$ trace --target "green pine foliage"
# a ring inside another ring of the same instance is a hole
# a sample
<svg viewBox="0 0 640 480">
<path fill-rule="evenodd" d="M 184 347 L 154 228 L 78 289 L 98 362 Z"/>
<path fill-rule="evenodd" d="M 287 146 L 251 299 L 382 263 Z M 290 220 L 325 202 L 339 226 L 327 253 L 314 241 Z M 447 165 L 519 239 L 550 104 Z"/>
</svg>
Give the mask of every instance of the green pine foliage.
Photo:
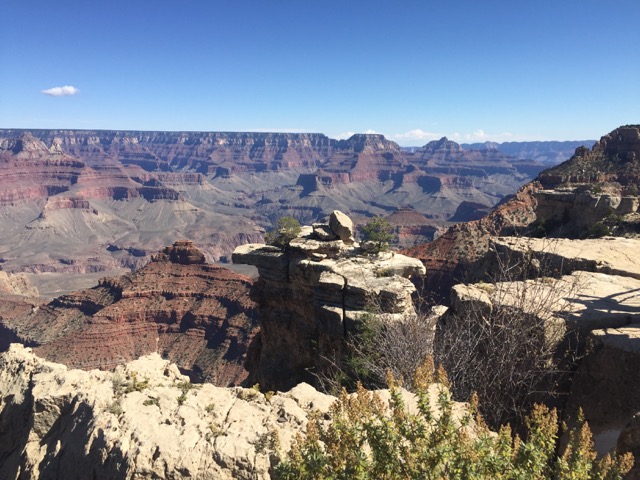
<svg viewBox="0 0 640 480">
<path fill-rule="evenodd" d="M 274 477 L 282 480 L 395 479 L 471 480 L 475 479 L 520 480 L 553 479 L 564 480 L 621 480 L 633 464 L 632 454 L 607 456 L 597 461 L 591 433 L 583 419 L 569 434 L 569 444 L 560 457 L 556 452 L 559 429 L 556 411 L 540 405 L 535 406 L 526 421 L 527 433 L 525 440 L 513 434 L 509 426 L 502 427 L 498 433 L 491 432 L 478 413 L 476 398 L 472 399 L 468 411 L 463 416 L 454 414 L 454 405 L 447 387 L 428 388 L 433 380 L 446 384 L 446 377 L 442 374 L 425 373 L 434 370 L 425 368 L 416 375 L 418 411 L 411 414 L 399 390 L 390 379 L 390 398 L 385 402 L 377 393 L 366 390 L 360 385 L 354 394 L 342 393 L 331 409 L 328 423 L 317 414 L 308 421 L 306 435 L 298 437 L 286 458 L 275 467 Z M 434 405 L 434 391 L 437 398 Z"/>
<path fill-rule="evenodd" d="M 265 239 L 266 244 L 278 247 L 278 248 L 285 249 L 293 239 L 294 239 L 301 233 L 301 227 L 298 221 L 294 218 L 286 215 L 278 220 L 274 229 L 267 232 Z"/>
<path fill-rule="evenodd" d="M 373 217 L 367 224 L 362 227 L 363 240 L 366 242 L 371 242 L 373 245 L 373 249 L 374 253 L 378 253 L 382 251 L 386 251 L 390 242 L 393 240 L 393 229 L 389 222 L 384 217 Z"/>
</svg>

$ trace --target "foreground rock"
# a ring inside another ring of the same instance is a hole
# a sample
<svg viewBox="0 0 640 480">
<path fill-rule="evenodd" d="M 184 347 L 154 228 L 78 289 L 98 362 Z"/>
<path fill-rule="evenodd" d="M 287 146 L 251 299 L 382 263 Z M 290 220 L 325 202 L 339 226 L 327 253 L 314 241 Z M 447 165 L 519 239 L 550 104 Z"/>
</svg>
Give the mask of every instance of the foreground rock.
<svg viewBox="0 0 640 480">
<path fill-rule="evenodd" d="M 17 309 L 13 312 L 0 308 L 0 323 L 12 340 L 34 346 L 38 354 L 50 360 L 63 363 L 71 367 L 87 369 L 97 368 L 108 369 L 147 354 L 156 352 L 176 363 L 195 380 L 204 380 L 225 386 L 242 382 L 248 374 L 243 366 L 248 346 L 257 330 L 255 306 L 249 298 L 250 279 L 225 269 L 204 263 L 204 254 L 189 241 L 181 241 L 157 254 L 151 263 L 136 272 L 109 279 L 102 279 L 97 287 L 63 296 L 39 307 Z"/>
<path fill-rule="evenodd" d="M 556 273 L 570 273 L 574 271 L 582 271 L 593 272 L 630 277 L 640 279 L 640 238 L 607 237 L 600 239 L 593 239 L 577 240 L 560 238 L 546 239 L 519 237 L 500 237 L 491 241 L 496 252 L 513 263 L 525 260 L 527 256 L 533 255 L 547 270 L 547 274 Z"/>
<path fill-rule="evenodd" d="M 408 278 L 413 275 L 422 275 L 426 272 L 420 261 L 395 253 L 383 253 L 376 255 L 364 255 L 348 234 L 342 235 L 348 240 L 323 240 L 309 227 L 304 227 L 301 236 L 291 241 L 289 247 L 284 251 L 272 246 L 250 244 L 235 248 L 233 262 L 254 265 L 258 268 L 260 277 L 252 289 L 252 298 L 259 304 L 261 330 L 254 363 L 251 369 L 251 379 L 267 389 L 287 389 L 303 380 L 312 382 L 335 362 L 339 364 L 345 352 L 347 336 L 356 329 L 360 319 L 374 313 L 383 315 L 387 321 L 415 314 L 411 296 L 416 289 Z"/>
<path fill-rule="evenodd" d="M 0 359 L 0 478 L 38 479 L 43 478 L 83 479 L 88 478 L 109 480 L 139 478 L 176 479 L 182 478 L 267 480 L 279 454 L 288 451 L 296 434 L 304 432 L 310 411 L 319 411 L 325 418 L 335 398 L 318 392 L 307 384 L 300 384 L 287 393 L 264 395 L 253 389 L 215 387 L 209 384 L 193 385 L 170 363 L 153 354 L 120 367 L 115 372 L 71 370 L 62 365 L 48 362 L 36 357 L 29 348 L 14 344 Z M 461 419 L 467 412 L 465 404 L 453 403 L 454 418 Z M 430 387 L 433 413 L 438 414 L 436 384 Z M 411 411 L 416 409 L 416 398 L 403 390 L 403 395 Z M 380 391 L 381 398 L 389 399 L 388 391 Z"/>
</svg>

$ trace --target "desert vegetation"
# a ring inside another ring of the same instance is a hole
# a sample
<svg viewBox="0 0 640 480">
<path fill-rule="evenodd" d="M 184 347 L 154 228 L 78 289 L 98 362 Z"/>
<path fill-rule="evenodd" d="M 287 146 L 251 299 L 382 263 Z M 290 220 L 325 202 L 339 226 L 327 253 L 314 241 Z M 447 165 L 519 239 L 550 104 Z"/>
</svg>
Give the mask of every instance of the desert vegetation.
<svg viewBox="0 0 640 480">
<path fill-rule="evenodd" d="M 509 426 L 501 427 L 497 434 L 490 431 L 477 409 L 476 396 L 465 414 L 457 413 L 446 385 L 446 376 L 431 363 L 418 369 L 415 380 L 418 411 L 410 411 L 399 388 L 390 376 L 390 395 L 387 402 L 378 394 L 359 386 L 354 394 L 348 395 L 345 390 L 331 408 L 329 423 L 317 416 L 309 421 L 305 435 L 298 438 L 284 460 L 275 468 L 275 477 L 281 479 L 338 479 L 342 478 L 365 479 L 563 479 L 622 479 L 634 464 L 632 455 L 607 455 L 597 460 L 588 425 L 582 421 L 568 433 L 568 443 L 562 454 L 557 454 L 556 445 L 560 432 L 556 411 L 537 404 L 526 418 L 526 434 L 524 438 L 514 435 Z"/>
<path fill-rule="evenodd" d="M 300 234 L 301 227 L 298 221 L 294 217 L 286 216 L 279 219 L 274 228 L 266 233 L 265 238 L 265 242 L 269 245 L 275 246 L 282 249 L 286 248 L 292 240 Z"/>
<path fill-rule="evenodd" d="M 393 229 L 389 222 L 383 217 L 377 216 L 368 221 L 362 228 L 362 235 L 365 246 L 370 246 L 370 251 L 373 253 L 378 253 L 382 251 L 386 251 L 393 240 Z"/>
</svg>

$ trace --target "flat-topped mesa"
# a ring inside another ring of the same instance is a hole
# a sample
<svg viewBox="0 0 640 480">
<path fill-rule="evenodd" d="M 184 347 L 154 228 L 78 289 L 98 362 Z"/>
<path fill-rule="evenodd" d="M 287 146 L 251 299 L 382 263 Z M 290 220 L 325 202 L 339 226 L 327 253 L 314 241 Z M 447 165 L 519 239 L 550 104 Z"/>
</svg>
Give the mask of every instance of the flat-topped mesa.
<svg viewBox="0 0 640 480">
<path fill-rule="evenodd" d="M 161 253 L 153 257 L 153 261 L 168 262 L 185 265 L 205 264 L 206 262 L 205 255 L 194 245 L 192 241 L 186 240 L 179 240 L 174 243 L 173 246 L 165 247 Z"/>
<path fill-rule="evenodd" d="M 370 316 L 372 311 L 382 316 L 385 321 L 393 321 L 408 315 L 416 315 L 411 297 L 415 288 L 409 276 L 425 274 L 425 268 L 419 260 L 390 252 L 366 256 L 357 243 L 352 240 L 353 230 L 348 228 L 338 236 L 337 227 L 318 223 L 312 227 L 303 227 L 301 234 L 291 242 L 285 250 L 262 244 L 248 244 L 237 247 L 233 254 L 233 262 L 257 266 L 260 277 L 251 290 L 251 297 L 259 306 L 261 331 L 253 364 L 247 365 L 250 375 L 249 382 L 257 382 L 265 389 L 280 390 L 288 389 L 302 381 L 317 383 L 317 376 L 327 372 L 334 362 L 339 365 L 347 350 L 346 338 L 359 322 Z M 350 221 L 342 212 L 334 212 L 331 217 L 345 227 Z"/>
</svg>

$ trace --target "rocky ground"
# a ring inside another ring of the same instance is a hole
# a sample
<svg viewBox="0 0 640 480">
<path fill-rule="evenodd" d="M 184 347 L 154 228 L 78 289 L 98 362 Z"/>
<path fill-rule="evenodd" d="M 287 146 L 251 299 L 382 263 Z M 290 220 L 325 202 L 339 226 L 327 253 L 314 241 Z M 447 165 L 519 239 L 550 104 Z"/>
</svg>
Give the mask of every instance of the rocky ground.
<svg viewBox="0 0 640 480">
<path fill-rule="evenodd" d="M 210 384 L 194 385 L 172 364 L 155 353 L 117 368 L 115 372 L 72 370 L 62 365 L 41 360 L 28 348 L 15 344 L 0 356 L 0 473 L 1 478 L 130 479 L 140 478 L 259 479 L 268 479 L 273 466 L 289 449 L 296 434 L 303 432 L 311 411 L 326 416 L 335 398 L 321 393 L 303 382 L 286 393 L 262 393 L 252 388 L 220 388 Z M 460 419 L 467 411 L 464 404 L 454 403 L 454 417 Z M 431 385 L 432 410 L 437 416 L 437 385 Z M 416 399 L 403 390 L 404 401 L 415 411 Z M 379 391 L 380 398 L 388 400 L 388 392 Z"/>
</svg>

